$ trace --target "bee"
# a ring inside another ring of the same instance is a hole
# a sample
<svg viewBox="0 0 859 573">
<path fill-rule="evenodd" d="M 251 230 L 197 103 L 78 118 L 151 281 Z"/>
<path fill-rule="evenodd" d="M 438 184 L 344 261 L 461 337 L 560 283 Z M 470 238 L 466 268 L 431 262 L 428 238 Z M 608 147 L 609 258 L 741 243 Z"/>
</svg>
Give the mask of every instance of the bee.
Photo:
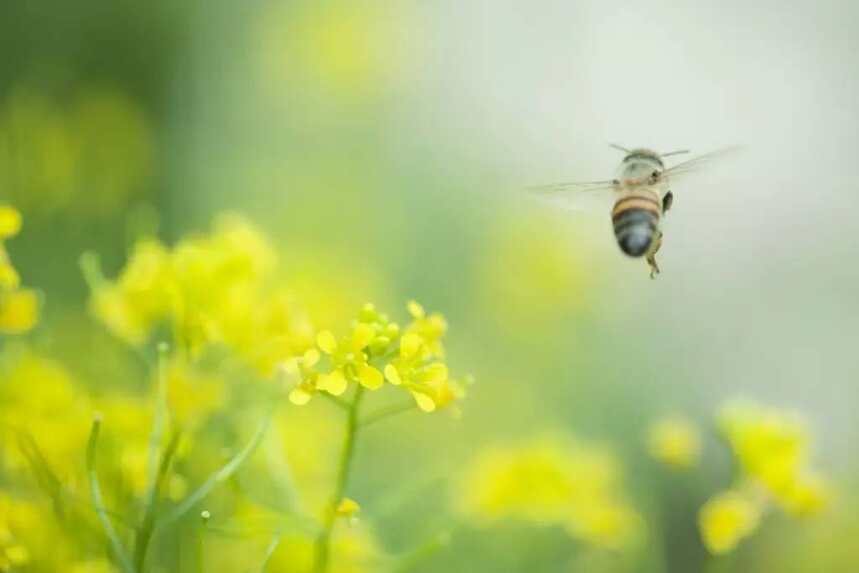
<svg viewBox="0 0 859 573">
<path fill-rule="evenodd" d="M 651 280 L 661 272 L 655 257 L 663 243 L 662 221 L 674 202 L 671 183 L 675 178 L 695 170 L 703 164 L 738 148 L 730 147 L 705 154 L 666 168 L 665 160 L 670 157 L 690 153 L 685 149 L 662 153 L 644 148 L 628 149 L 615 144 L 609 145 L 625 154 L 613 180 L 586 182 L 566 182 L 530 188 L 537 194 L 555 199 L 562 199 L 567 206 L 574 205 L 586 195 L 608 192 L 613 199 L 611 218 L 617 244 L 623 253 L 634 258 L 644 257 L 649 266 Z"/>
</svg>

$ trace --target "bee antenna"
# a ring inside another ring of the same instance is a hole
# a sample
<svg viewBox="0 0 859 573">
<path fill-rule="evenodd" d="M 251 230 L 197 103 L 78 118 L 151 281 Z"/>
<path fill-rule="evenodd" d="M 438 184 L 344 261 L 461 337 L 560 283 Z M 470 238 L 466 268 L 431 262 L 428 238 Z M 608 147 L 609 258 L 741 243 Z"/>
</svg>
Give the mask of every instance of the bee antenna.
<svg viewBox="0 0 859 573">
<path fill-rule="evenodd" d="M 628 154 L 632 151 L 615 143 L 609 143 L 609 147 L 613 148 Z"/>
<path fill-rule="evenodd" d="M 690 152 L 690 150 L 686 149 L 681 149 L 683 150 L 678 150 L 666 153 L 661 154 L 661 157 L 667 157 L 675 155 L 685 154 Z"/>
</svg>

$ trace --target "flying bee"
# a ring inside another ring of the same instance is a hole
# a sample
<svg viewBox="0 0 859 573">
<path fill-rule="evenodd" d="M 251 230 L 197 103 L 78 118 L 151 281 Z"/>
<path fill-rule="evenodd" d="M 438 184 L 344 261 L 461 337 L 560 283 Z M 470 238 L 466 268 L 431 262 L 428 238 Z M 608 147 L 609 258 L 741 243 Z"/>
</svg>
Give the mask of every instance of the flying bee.
<svg viewBox="0 0 859 573">
<path fill-rule="evenodd" d="M 737 148 L 731 147 L 708 153 L 666 168 L 665 159 L 674 156 L 689 153 L 689 150 L 679 150 L 666 153 L 660 153 L 644 148 L 628 149 L 611 143 L 612 148 L 622 151 L 625 155 L 618 168 L 616 178 L 611 180 L 588 182 L 566 182 L 531 188 L 538 194 L 555 199 L 561 199 L 568 206 L 574 205 L 586 195 L 609 193 L 614 201 L 611 213 L 614 234 L 621 251 L 632 258 L 644 257 L 650 268 L 650 275 L 653 279 L 660 271 L 656 258 L 663 241 L 662 220 L 673 204 L 674 198 L 670 183 L 681 175 L 694 171 L 705 163 Z"/>
</svg>

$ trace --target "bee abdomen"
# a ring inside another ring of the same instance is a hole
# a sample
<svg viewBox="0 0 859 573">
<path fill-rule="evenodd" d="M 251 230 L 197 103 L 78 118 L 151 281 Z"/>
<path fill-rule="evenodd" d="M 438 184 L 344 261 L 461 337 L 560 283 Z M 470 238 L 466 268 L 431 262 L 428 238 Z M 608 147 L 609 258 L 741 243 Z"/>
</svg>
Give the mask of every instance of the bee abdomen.
<svg viewBox="0 0 859 573">
<path fill-rule="evenodd" d="M 659 201 L 649 195 L 633 195 L 618 200 L 612 211 L 612 217 L 615 235 L 619 246 L 624 253 L 633 257 L 643 256 L 650 248 L 656 234 L 661 213 Z"/>
</svg>

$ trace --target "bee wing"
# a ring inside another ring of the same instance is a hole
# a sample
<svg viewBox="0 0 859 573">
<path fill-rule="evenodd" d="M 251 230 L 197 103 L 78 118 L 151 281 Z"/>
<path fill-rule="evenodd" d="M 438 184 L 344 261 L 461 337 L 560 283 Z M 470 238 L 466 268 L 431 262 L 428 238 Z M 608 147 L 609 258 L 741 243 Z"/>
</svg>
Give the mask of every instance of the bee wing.
<svg viewBox="0 0 859 573">
<path fill-rule="evenodd" d="M 597 207 L 608 206 L 615 198 L 618 187 L 617 182 L 612 180 L 604 181 L 582 182 L 565 182 L 529 187 L 528 191 L 534 196 L 545 202 L 573 211 L 590 211 Z"/>
<path fill-rule="evenodd" d="M 696 172 L 701 168 L 710 165 L 736 153 L 742 148 L 739 146 L 729 146 L 693 158 L 675 165 L 665 170 L 662 174 L 672 180 L 678 177 L 683 177 L 688 174 Z"/>
</svg>

